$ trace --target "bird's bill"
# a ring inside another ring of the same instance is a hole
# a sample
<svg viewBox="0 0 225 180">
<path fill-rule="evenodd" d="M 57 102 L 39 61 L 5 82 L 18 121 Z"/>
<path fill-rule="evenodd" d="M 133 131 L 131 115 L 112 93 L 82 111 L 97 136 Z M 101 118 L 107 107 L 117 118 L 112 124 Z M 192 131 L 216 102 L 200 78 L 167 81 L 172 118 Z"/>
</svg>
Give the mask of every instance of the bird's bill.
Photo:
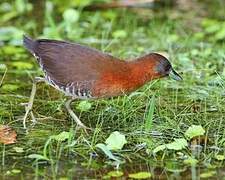
<svg viewBox="0 0 225 180">
<path fill-rule="evenodd" d="M 169 78 L 170 77 L 175 80 L 180 81 L 184 79 L 173 69 L 172 68 L 169 74 Z"/>
</svg>

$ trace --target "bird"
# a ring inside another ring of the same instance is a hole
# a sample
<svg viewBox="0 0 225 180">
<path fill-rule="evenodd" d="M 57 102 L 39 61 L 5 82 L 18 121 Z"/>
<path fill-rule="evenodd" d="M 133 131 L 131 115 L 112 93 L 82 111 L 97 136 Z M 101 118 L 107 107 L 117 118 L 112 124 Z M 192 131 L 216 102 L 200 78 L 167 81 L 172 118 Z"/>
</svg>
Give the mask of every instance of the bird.
<svg viewBox="0 0 225 180">
<path fill-rule="evenodd" d="M 36 84 L 43 81 L 58 90 L 62 92 L 69 97 L 65 104 L 66 109 L 72 118 L 80 128 L 89 129 L 77 116 L 73 111 L 70 106 L 73 101 L 76 100 L 109 98 L 126 94 L 136 90 L 151 80 L 158 79 L 164 77 L 169 76 L 176 80 L 182 80 L 182 77 L 175 71 L 167 58 L 157 53 L 151 53 L 129 60 L 123 60 L 115 57 L 107 53 L 102 52 L 94 48 L 79 44 L 60 40 L 46 39 L 39 39 L 35 40 L 25 35 L 23 37 L 23 45 L 36 59 L 45 76 L 43 77 L 35 77 L 33 84 L 29 101 L 25 108 L 26 112 L 23 118 L 23 125 L 26 129 L 26 120 L 29 114 L 30 113 L 33 118 L 32 108 L 36 91 Z"/>
</svg>

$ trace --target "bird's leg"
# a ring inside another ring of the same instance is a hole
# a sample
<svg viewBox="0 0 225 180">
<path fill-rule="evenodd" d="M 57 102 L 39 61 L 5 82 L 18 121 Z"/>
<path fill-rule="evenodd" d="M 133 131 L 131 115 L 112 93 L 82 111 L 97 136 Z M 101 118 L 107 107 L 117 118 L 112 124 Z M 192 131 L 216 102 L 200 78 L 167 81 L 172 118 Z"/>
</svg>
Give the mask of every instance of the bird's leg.
<svg viewBox="0 0 225 180">
<path fill-rule="evenodd" d="M 26 120 L 29 114 L 30 112 L 32 117 L 32 118 L 34 122 L 36 121 L 34 117 L 32 110 L 31 112 L 33 104 L 35 95 L 36 93 L 36 87 L 37 83 L 41 82 L 45 82 L 45 78 L 39 77 L 35 77 L 34 82 L 33 80 L 32 90 L 30 95 L 29 102 L 23 105 L 25 105 L 25 110 L 26 112 L 23 118 L 23 126 L 25 130 L 26 128 Z"/>
<path fill-rule="evenodd" d="M 68 112 L 72 118 L 77 124 L 79 127 L 85 129 L 85 130 L 87 129 L 91 130 L 89 129 L 92 129 L 84 125 L 72 110 L 70 106 L 73 100 L 74 102 L 74 99 L 69 99 L 65 104 L 65 106 Z"/>
</svg>

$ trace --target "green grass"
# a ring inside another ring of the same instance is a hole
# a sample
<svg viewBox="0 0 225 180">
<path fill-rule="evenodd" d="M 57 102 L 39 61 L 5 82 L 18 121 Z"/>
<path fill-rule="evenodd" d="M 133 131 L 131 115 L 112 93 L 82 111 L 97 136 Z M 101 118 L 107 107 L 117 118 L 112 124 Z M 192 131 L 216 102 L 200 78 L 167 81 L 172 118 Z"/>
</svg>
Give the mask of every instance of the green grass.
<svg viewBox="0 0 225 180">
<path fill-rule="evenodd" d="M 99 178 L 105 176 L 119 164 L 111 160 L 99 149 L 94 146 L 99 143 L 103 143 L 112 132 L 118 131 L 126 136 L 127 143 L 122 150 L 113 153 L 122 160 L 119 166 L 120 171 L 131 173 L 143 171 L 148 171 L 155 177 L 162 177 L 166 179 L 185 176 L 194 179 L 199 177 L 203 172 L 214 171 L 222 172 L 223 160 L 217 160 L 217 155 L 224 155 L 225 129 L 224 121 L 225 105 L 225 76 L 224 65 L 225 55 L 224 51 L 225 47 L 224 39 L 214 39 L 217 33 L 223 34 L 219 30 L 211 32 L 207 30 L 221 24 L 225 20 L 221 15 L 222 10 L 217 12 L 211 5 L 210 11 L 203 16 L 189 20 L 190 14 L 197 16 L 199 12 L 195 9 L 191 12 L 183 12 L 179 9 L 163 9 L 159 12 L 150 10 L 144 11 L 142 13 L 124 9 L 92 12 L 77 10 L 79 18 L 70 23 L 62 18 L 63 11 L 69 8 L 69 5 L 59 6 L 56 2 L 57 11 L 47 10 L 48 12 L 44 18 L 44 27 L 42 33 L 34 30 L 37 25 L 33 18 L 26 18 L 30 11 L 18 12 L 18 16 L 7 21 L 0 20 L 1 29 L 6 31 L 0 31 L 0 40 L 5 44 L 0 47 L 0 124 L 6 124 L 17 131 L 18 136 L 17 143 L 10 145 L 0 145 L 1 169 L 0 178 L 36 178 L 57 179 L 61 177 L 73 178 L 77 176 Z M 182 72 L 183 82 L 177 82 L 167 78 L 162 79 L 151 82 L 133 93 L 116 98 L 92 101 L 87 102 L 92 107 L 85 109 L 80 108 L 80 101 L 73 102 L 73 109 L 84 123 L 88 126 L 95 129 L 88 135 L 77 129 L 64 108 L 65 97 L 54 89 L 45 84 L 39 84 L 34 104 L 33 110 L 38 122 L 34 127 L 31 121 L 27 121 L 28 129 L 28 134 L 23 128 L 21 119 L 24 114 L 24 107 L 19 104 L 28 101 L 34 76 L 43 75 L 36 62 L 23 47 L 15 45 L 21 42 L 21 35 L 20 31 L 39 37 L 67 39 L 94 47 L 124 59 L 131 59 L 137 56 L 154 51 L 166 52 L 175 68 L 178 72 Z M 153 150 L 160 145 L 171 143 L 177 138 L 185 138 L 184 132 L 192 125 L 201 125 L 206 132 L 204 137 L 209 139 L 208 143 L 199 146 L 194 150 L 189 146 L 195 142 L 188 140 L 188 147 L 177 151 L 168 148 L 154 155 Z M 189 156 L 198 160 L 198 164 L 192 167 L 184 162 Z M 64 142 L 53 138 L 64 131 L 69 133 Z M 210 19 L 215 20 L 213 24 L 206 25 L 202 22 Z M 6 33 L 9 26 L 17 28 L 10 33 Z M 199 8 L 207 5 L 203 3 L 196 3 Z M 22 152 L 17 152 L 16 147 L 24 148 Z M 154 170 L 155 166 L 159 168 L 159 172 Z M 12 3 L 14 9 L 19 7 Z M 35 158 L 28 158 L 33 154 Z M 1 15 L 5 13 L 0 10 Z"/>
</svg>

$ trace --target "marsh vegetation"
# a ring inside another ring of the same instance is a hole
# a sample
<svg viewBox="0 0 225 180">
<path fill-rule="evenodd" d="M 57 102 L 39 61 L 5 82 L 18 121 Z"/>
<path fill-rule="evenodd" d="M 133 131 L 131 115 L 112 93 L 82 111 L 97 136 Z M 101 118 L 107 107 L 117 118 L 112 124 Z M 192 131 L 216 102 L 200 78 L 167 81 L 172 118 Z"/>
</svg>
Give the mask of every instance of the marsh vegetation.
<svg viewBox="0 0 225 180">
<path fill-rule="evenodd" d="M 224 166 L 225 154 L 224 148 L 225 144 L 225 2 L 221 0 L 209 1 L 179 1 L 167 4 L 152 4 L 143 8 L 110 8 L 102 10 L 96 9 L 91 11 L 84 8 L 88 5 L 92 5 L 97 2 L 91 0 L 79 1 L 42 0 L 38 1 L 18 0 L 12 1 L 2 0 L 0 6 L 0 125 L 7 125 L 16 131 L 17 135 L 16 144 L 0 144 L 0 155 L 1 168 L 0 179 L 75 179 L 79 177 L 85 179 L 124 179 L 128 178 L 179 179 L 198 179 L 202 178 L 221 179 L 225 176 Z M 75 42 L 90 46 L 124 59 L 130 59 L 151 52 L 160 52 L 168 56 L 177 71 L 182 73 L 183 81 L 178 83 L 168 78 L 152 81 L 137 91 L 120 97 L 93 101 L 77 101 L 73 103 L 73 108 L 83 122 L 95 130 L 87 134 L 77 129 L 75 123 L 71 120 L 64 107 L 65 96 L 51 87 L 43 83 L 38 85 L 33 111 L 38 123 L 34 125 L 32 121 L 27 121 L 28 130 L 23 129 L 22 118 L 25 112 L 21 104 L 28 101 L 34 77 L 43 75 L 36 61 L 22 46 L 22 39 L 23 33 L 36 38 L 62 39 Z"/>
</svg>

